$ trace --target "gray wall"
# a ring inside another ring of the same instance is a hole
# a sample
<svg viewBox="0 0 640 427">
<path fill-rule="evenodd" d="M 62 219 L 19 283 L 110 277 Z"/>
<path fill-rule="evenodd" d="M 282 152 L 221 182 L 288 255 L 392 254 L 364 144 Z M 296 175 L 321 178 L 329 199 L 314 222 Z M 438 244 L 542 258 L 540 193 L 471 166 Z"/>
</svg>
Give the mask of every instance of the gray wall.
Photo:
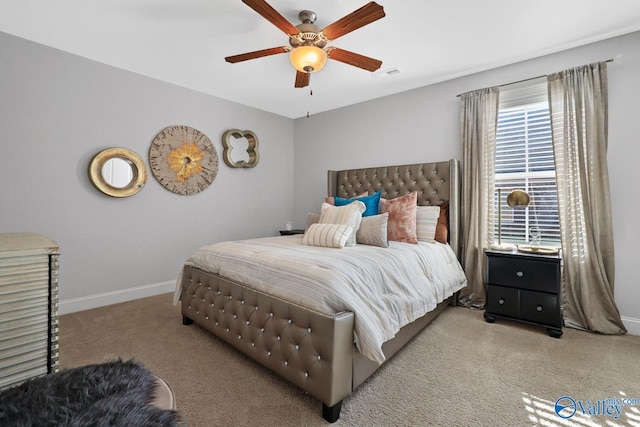
<svg viewBox="0 0 640 427">
<path fill-rule="evenodd" d="M 640 32 L 545 57 L 457 79 L 295 121 L 100 64 L 0 33 L 0 232 L 32 231 L 51 237 L 61 245 L 61 311 L 72 311 L 171 290 L 180 265 L 194 247 L 221 240 L 273 235 L 291 218 L 295 227 L 304 227 L 307 212 L 316 212 L 326 191 L 326 170 L 461 158 L 458 93 L 545 74 L 570 67 L 622 55 L 622 61 L 609 66 L 610 110 L 609 151 L 616 257 L 616 299 L 626 325 L 640 335 L 640 293 L 634 267 L 640 233 L 634 219 L 640 209 L 640 199 L 627 195 L 640 179 L 635 130 L 638 90 Z M 190 125 L 209 136 L 221 157 L 220 135 L 229 128 L 252 129 L 260 139 L 260 164 L 254 169 L 229 169 L 221 160 L 217 178 L 207 190 L 194 196 L 180 196 L 166 191 L 150 174 L 148 183 L 136 197 L 115 200 L 95 191 L 87 179 L 87 164 L 98 151 L 115 145 L 130 148 L 146 159 L 148 147 L 156 133 L 168 125 Z"/>
<path fill-rule="evenodd" d="M 61 248 L 60 287 L 61 312 L 67 312 L 171 290 L 182 262 L 195 247 L 220 240 L 275 235 L 291 217 L 293 206 L 293 121 L 282 117 L 137 75 L 0 33 L 0 232 L 30 231 L 43 234 L 57 241 Z M 218 175 L 210 187 L 197 195 L 181 196 L 164 189 L 150 173 L 145 187 L 136 196 L 120 199 L 109 197 L 95 190 L 88 180 L 87 170 L 89 162 L 96 153 L 108 147 L 121 146 L 137 152 L 146 162 L 149 145 L 159 131 L 170 125 L 186 125 L 198 129 L 211 139 L 220 159 Z M 229 128 L 249 129 L 256 133 L 260 142 L 260 163 L 254 169 L 231 169 L 222 162 L 221 134 Z"/>
<path fill-rule="evenodd" d="M 466 91 L 512 82 L 622 55 L 621 61 L 609 65 L 609 149 L 608 153 L 614 222 L 614 232 L 616 261 L 615 298 L 627 328 L 640 335 L 640 289 L 637 276 L 637 245 L 640 240 L 640 229 L 637 225 L 637 214 L 640 210 L 640 198 L 636 197 L 634 189 L 640 178 L 637 131 L 640 66 L 639 50 L 640 32 L 528 61 L 359 104 L 296 120 L 294 129 L 296 146 L 294 162 L 295 226 L 304 226 L 307 212 L 319 212 L 320 201 L 326 192 L 325 176 L 328 169 L 341 169 L 442 160 L 461 157 L 459 102 L 456 95 Z"/>
</svg>

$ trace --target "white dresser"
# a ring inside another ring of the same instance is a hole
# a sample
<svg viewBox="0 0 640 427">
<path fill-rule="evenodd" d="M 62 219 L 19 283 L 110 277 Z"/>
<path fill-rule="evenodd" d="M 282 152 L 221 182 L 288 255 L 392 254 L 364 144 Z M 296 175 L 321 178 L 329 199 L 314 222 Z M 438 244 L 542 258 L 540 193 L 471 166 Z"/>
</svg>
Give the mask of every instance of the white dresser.
<svg viewBox="0 0 640 427">
<path fill-rule="evenodd" d="M 0 233 L 0 390 L 34 377 L 57 371 L 59 365 L 58 330 L 58 269 L 60 252 L 56 242 L 46 237 L 32 233 Z"/>
</svg>

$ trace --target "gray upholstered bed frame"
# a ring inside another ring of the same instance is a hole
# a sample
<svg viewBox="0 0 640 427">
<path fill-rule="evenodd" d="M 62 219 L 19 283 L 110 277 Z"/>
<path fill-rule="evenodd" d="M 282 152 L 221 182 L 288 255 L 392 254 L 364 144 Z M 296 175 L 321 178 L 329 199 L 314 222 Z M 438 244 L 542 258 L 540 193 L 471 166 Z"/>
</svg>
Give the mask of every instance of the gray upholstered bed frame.
<svg viewBox="0 0 640 427">
<path fill-rule="evenodd" d="M 347 397 L 379 368 L 375 363 L 361 355 L 354 346 L 354 314 L 350 312 L 324 313 L 282 300 L 221 276 L 186 266 L 183 274 L 181 298 L 181 309 L 184 324 L 195 322 L 255 360 L 321 401 L 323 405 L 323 418 L 332 423 L 338 419 L 343 399 Z M 418 205 L 433 205 L 449 201 L 449 243 L 459 258 L 460 251 L 460 171 L 457 159 L 442 162 L 336 171 L 328 171 L 328 194 L 351 198 L 366 191 L 370 194 L 380 190 L 384 198 L 392 198 L 418 190 Z M 399 333 L 382 347 L 388 360 L 453 301 L 453 297 L 438 305 L 435 310 L 401 329 Z"/>
</svg>

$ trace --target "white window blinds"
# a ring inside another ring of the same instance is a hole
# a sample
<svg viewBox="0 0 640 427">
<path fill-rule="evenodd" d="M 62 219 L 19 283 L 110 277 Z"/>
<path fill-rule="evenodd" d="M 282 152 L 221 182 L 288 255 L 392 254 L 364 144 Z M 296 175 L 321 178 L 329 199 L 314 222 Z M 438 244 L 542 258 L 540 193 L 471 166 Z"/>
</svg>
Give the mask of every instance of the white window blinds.
<svg viewBox="0 0 640 427">
<path fill-rule="evenodd" d="M 495 212 L 501 208 L 502 224 L 501 240 L 505 243 L 527 243 L 530 239 L 529 231 L 531 227 L 538 227 L 541 231 L 542 244 L 559 246 L 560 238 L 555 171 L 546 78 L 537 79 L 511 85 L 501 88 L 496 141 L 495 174 L 495 189 L 501 189 L 502 200 L 498 201 L 498 191 L 495 195 Z M 506 198 L 512 189 L 522 189 L 530 195 L 531 201 L 527 208 L 512 208 L 507 205 Z M 496 227 L 494 232 L 496 242 L 498 237 L 497 221 L 493 221 Z"/>
</svg>

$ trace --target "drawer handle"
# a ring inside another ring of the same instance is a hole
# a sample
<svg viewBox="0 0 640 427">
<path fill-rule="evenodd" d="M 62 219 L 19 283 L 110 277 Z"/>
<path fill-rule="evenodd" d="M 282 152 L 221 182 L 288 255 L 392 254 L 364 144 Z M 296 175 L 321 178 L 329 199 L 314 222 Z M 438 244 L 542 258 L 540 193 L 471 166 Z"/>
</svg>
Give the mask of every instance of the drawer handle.
<svg viewBox="0 0 640 427">
<path fill-rule="evenodd" d="M 543 306 L 542 305 L 538 305 L 536 308 L 536 309 L 538 312 L 542 312 L 543 308 Z"/>
<path fill-rule="evenodd" d="M 505 299 L 503 298 L 499 298 L 498 302 L 500 305 L 504 305 L 505 303 Z"/>
<path fill-rule="evenodd" d="M 522 278 L 524 276 L 524 272 L 522 271 L 517 271 L 516 274 L 517 277 Z"/>
</svg>

